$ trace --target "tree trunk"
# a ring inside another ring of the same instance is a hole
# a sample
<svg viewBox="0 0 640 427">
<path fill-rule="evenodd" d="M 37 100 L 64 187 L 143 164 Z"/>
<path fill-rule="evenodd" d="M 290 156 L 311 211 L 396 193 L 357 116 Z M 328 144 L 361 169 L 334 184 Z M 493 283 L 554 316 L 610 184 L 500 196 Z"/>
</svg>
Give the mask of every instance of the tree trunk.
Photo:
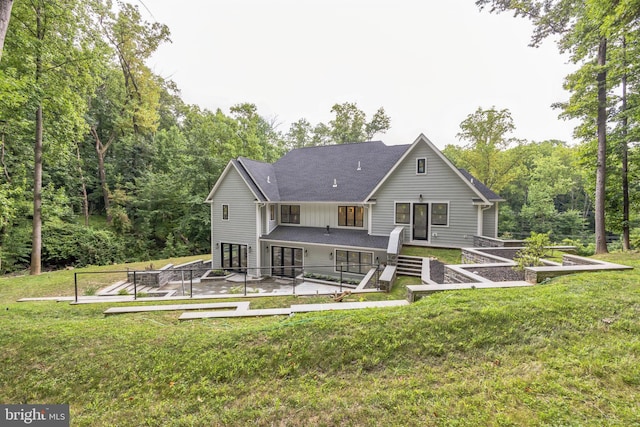
<svg viewBox="0 0 640 427">
<path fill-rule="evenodd" d="M 607 41 L 605 37 L 601 37 L 598 49 L 598 54 L 597 58 L 599 69 L 597 76 L 597 98 L 598 102 L 597 115 L 597 139 L 598 143 L 597 154 L 595 198 L 595 242 L 596 246 L 595 250 L 596 254 L 608 253 L 606 238 L 605 217 L 606 163 L 606 134 L 607 114 L 606 105 L 607 101 L 606 97 L 607 93 L 606 88 L 607 73 L 605 68 L 606 62 L 606 55 Z"/>
<path fill-rule="evenodd" d="M 622 181 L 623 203 L 622 245 L 624 251 L 630 250 L 630 208 L 629 191 L 628 168 L 628 129 L 627 106 L 627 90 L 626 37 L 623 37 L 622 43 L 623 47 L 623 64 L 624 72 L 622 78 L 622 126 L 621 145 Z"/>
<path fill-rule="evenodd" d="M 106 152 L 111 142 L 111 140 L 104 146 L 96 130 L 93 126 L 91 132 L 95 140 L 95 147 L 98 159 L 98 169 L 102 192 L 107 223 L 110 224 L 112 219 L 110 213 L 110 202 L 109 195 L 110 193 L 106 179 L 106 176 L 104 160 Z"/>
<path fill-rule="evenodd" d="M 42 105 L 39 105 L 36 112 L 36 133 L 34 149 L 34 173 L 33 206 L 32 245 L 30 274 L 37 275 L 41 273 L 42 226 L 42 176 L 43 166 L 42 162 L 43 146 L 43 124 Z"/>
<path fill-rule="evenodd" d="M 83 210 L 84 220 L 85 226 L 89 227 L 89 210 L 88 197 L 85 180 L 82 168 L 80 155 L 79 144 L 76 145 L 77 151 L 78 169 L 81 182 L 81 186 L 83 199 Z"/>
<path fill-rule="evenodd" d="M 11 11 L 13 3 L 13 0 L 0 0 L 0 59 L 1 61 L 4 44 L 4 42 L 10 19 Z"/>
</svg>

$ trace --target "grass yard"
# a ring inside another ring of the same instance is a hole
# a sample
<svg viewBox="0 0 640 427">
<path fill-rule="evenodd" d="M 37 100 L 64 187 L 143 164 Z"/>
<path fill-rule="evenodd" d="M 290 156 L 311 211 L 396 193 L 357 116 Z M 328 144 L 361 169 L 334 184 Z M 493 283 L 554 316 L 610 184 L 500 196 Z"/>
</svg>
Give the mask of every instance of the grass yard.
<svg viewBox="0 0 640 427">
<path fill-rule="evenodd" d="M 101 312 L 113 304 L 73 306 L 54 302 L 15 303 L 19 297 L 73 294 L 73 271 L 46 273 L 39 277 L 0 278 L 0 403 L 70 403 L 72 426 L 361 425 L 446 426 L 513 425 L 623 426 L 638 425 L 640 410 L 640 254 L 610 254 L 601 259 L 636 267 L 632 271 L 581 274 L 561 277 L 531 288 L 475 290 L 437 293 L 407 307 L 300 314 L 290 317 L 178 321 L 179 313 L 147 313 L 104 317 Z M 252 307 L 282 306 L 304 302 L 301 297 L 252 298 Z M 392 293 L 377 298 L 404 298 L 404 286 L 416 279 L 401 277 Z M 121 265 L 100 268 L 123 269 Z"/>
</svg>

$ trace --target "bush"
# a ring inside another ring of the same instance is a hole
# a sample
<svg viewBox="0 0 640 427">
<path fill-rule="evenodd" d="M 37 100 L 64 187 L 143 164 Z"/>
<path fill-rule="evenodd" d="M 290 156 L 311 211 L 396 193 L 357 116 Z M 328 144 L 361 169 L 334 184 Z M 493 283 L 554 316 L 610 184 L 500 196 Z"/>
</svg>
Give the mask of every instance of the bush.
<svg viewBox="0 0 640 427">
<path fill-rule="evenodd" d="M 43 238 L 42 261 L 47 267 L 62 268 L 69 266 L 80 267 L 90 265 L 102 265 L 124 261 L 124 241 L 109 230 L 97 230 L 79 225 L 55 221 L 43 225 Z"/>
<path fill-rule="evenodd" d="M 550 232 L 544 233 L 540 233 L 532 232 L 530 237 L 525 239 L 525 248 L 519 251 L 513 259 L 517 263 L 516 270 L 524 270 L 525 267 L 537 266 L 542 265 L 541 259 L 545 254 L 549 245 L 550 247 Z"/>
</svg>

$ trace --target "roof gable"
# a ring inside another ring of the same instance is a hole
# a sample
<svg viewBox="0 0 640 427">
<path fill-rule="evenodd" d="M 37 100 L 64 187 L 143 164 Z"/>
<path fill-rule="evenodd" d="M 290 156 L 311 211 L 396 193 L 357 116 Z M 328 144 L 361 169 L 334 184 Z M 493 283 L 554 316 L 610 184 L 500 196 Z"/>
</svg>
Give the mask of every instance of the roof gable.
<svg viewBox="0 0 640 427">
<path fill-rule="evenodd" d="M 483 203 L 491 204 L 488 198 L 462 174 L 460 170 L 454 166 L 451 162 L 424 134 L 420 134 L 414 142 L 388 171 L 384 177 L 367 196 L 367 200 L 373 198 L 375 194 L 384 183 L 395 171 L 398 167 L 410 154 L 418 144 L 424 143 L 438 156 L 440 160 L 456 174 L 461 180 L 467 186 L 480 198 Z"/>
<path fill-rule="evenodd" d="M 237 161 L 232 159 L 227 165 L 216 182 L 214 186 L 205 200 L 205 203 L 211 203 L 214 195 L 223 182 L 225 177 L 233 170 L 237 172 L 257 200 L 262 201 L 266 201 L 265 197 L 260 190 L 255 184 L 244 168 Z"/>
</svg>

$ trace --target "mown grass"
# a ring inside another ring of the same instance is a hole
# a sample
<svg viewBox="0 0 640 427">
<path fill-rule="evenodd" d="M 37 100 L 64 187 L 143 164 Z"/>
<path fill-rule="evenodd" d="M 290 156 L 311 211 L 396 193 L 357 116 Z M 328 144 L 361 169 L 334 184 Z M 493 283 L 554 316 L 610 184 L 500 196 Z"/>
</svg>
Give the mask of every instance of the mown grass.
<svg viewBox="0 0 640 427">
<path fill-rule="evenodd" d="M 74 306 L 55 302 L 15 303 L 15 299 L 26 294 L 51 295 L 67 289 L 74 278 L 71 272 L 48 273 L 48 277 L 0 279 L 0 403 L 70 403 L 72 426 L 348 425 L 466 426 L 489 425 L 535 426 L 539 425 L 612 426 L 638 425 L 640 415 L 640 254 L 613 254 L 602 258 L 637 267 L 629 272 L 590 273 L 561 277 L 543 285 L 525 289 L 470 290 L 435 294 L 407 307 L 372 310 L 310 313 L 286 317 L 178 322 L 178 313 L 149 313 L 106 317 L 101 314 L 108 304 Z M 251 304 L 288 305 L 293 297 L 251 299 Z M 402 278 L 390 298 L 412 279 Z"/>
<path fill-rule="evenodd" d="M 459 264 L 461 260 L 461 251 L 458 249 L 430 248 L 415 246 L 405 246 L 402 247 L 401 254 L 403 255 L 425 257 L 433 257 L 446 264 Z"/>
</svg>

